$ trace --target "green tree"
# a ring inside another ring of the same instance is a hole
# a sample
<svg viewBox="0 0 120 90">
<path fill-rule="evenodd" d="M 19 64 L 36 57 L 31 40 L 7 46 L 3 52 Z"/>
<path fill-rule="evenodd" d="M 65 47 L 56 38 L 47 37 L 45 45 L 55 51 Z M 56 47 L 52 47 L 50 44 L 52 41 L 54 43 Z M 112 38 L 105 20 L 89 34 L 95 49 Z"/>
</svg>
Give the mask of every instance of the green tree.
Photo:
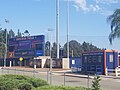
<svg viewBox="0 0 120 90">
<path fill-rule="evenodd" d="M 81 44 L 75 40 L 71 40 L 69 43 L 69 45 L 70 49 L 69 47 L 70 58 L 73 54 L 73 57 L 80 57 L 82 54 L 84 52 L 97 51 L 102 49 L 98 48 L 95 46 L 89 43 L 84 41 L 82 44 Z M 63 48 L 64 52 L 63 57 L 67 57 L 67 43 L 66 43 Z"/>
<path fill-rule="evenodd" d="M 96 74 L 92 82 L 92 90 L 101 90 L 101 89 L 100 86 L 101 88 L 100 84 L 100 80 L 101 82 L 100 76 L 96 76 Z"/>
<path fill-rule="evenodd" d="M 48 56 L 50 55 L 50 42 L 48 40 L 45 44 L 45 55 Z"/>
<path fill-rule="evenodd" d="M 7 34 L 7 43 L 10 37 L 11 38 L 15 36 L 15 34 L 11 28 L 11 30 L 7 32 L 7 29 L 3 29 L 5 30 L 1 29 L 0 32 L 0 58 L 4 58 L 5 48 L 6 50 L 5 46 L 6 42 L 6 32 Z M 8 48 L 8 43 L 7 45 L 7 50 Z M 9 32 L 9 33 L 8 34 L 8 32 Z M 8 53 L 8 50 L 7 51 Z"/>
<path fill-rule="evenodd" d="M 109 22 L 110 22 L 111 29 L 111 33 L 109 35 L 109 40 L 112 45 L 112 41 L 116 38 L 120 38 L 120 9 L 116 9 L 113 14 L 108 17 L 107 20 Z"/>
<path fill-rule="evenodd" d="M 91 44 L 87 42 L 84 41 L 82 45 L 81 46 L 83 50 L 83 52 L 84 52 L 97 51 L 101 50 L 101 49 L 93 45 L 92 46 L 92 42 Z"/>
<path fill-rule="evenodd" d="M 23 34 L 25 36 L 30 36 L 30 34 L 28 30 L 25 30 Z"/>
<path fill-rule="evenodd" d="M 18 37 L 22 37 L 22 35 L 19 29 L 18 30 L 16 37 L 17 36 Z"/>
<path fill-rule="evenodd" d="M 4 57 L 5 49 L 5 45 L 6 41 L 5 43 L 6 39 L 6 32 L 7 30 L 6 29 L 2 30 L 1 28 L 0 33 L 0 58 L 3 58 Z"/>
<path fill-rule="evenodd" d="M 8 34 L 9 38 L 11 38 L 15 37 L 15 34 L 12 29 L 9 31 L 9 36 Z"/>
<path fill-rule="evenodd" d="M 71 40 L 69 43 L 69 53 L 71 58 L 72 54 L 73 54 L 74 57 L 80 57 L 82 51 L 81 44 L 75 40 Z M 64 57 L 67 57 L 67 42 L 64 46 Z M 72 51 L 73 51 L 73 52 L 72 53 Z"/>
<path fill-rule="evenodd" d="M 51 56 L 52 54 L 52 58 L 56 58 L 57 56 L 57 45 L 54 41 L 53 45 L 52 50 Z"/>
</svg>

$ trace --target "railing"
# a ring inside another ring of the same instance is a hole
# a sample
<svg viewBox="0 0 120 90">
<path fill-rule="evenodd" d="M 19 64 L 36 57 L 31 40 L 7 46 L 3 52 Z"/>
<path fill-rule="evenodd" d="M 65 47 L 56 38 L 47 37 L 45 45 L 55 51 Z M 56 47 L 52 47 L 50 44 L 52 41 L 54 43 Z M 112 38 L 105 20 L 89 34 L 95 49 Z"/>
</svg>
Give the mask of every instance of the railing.
<svg viewBox="0 0 120 90">
<path fill-rule="evenodd" d="M 120 67 L 118 67 L 115 69 L 115 73 L 117 77 L 118 76 L 120 75 Z"/>
<path fill-rule="evenodd" d="M 120 67 L 116 67 L 115 69 L 107 69 L 106 67 L 106 77 L 108 75 L 112 75 L 119 76 L 120 74 Z"/>
</svg>

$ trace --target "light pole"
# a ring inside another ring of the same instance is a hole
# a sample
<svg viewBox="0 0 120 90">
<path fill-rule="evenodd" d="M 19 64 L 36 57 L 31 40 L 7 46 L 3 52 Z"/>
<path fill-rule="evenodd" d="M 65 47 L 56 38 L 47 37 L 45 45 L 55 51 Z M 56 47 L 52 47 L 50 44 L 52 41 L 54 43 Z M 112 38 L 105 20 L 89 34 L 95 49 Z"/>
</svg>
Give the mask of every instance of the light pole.
<svg viewBox="0 0 120 90">
<path fill-rule="evenodd" d="M 69 0 L 67 0 L 67 58 L 69 58 Z"/>
<path fill-rule="evenodd" d="M 54 30 L 52 29 L 48 29 L 49 33 L 49 37 L 50 45 L 49 44 L 50 48 L 49 52 L 50 58 L 50 71 L 52 71 L 52 59 L 51 50 L 52 44 L 51 46 L 52 40 L 52 33 L 50 33 Z"/>
<path fill-rule="evenodd" d="M 50 33 L 54 30 L 52 29 L 48 29 L 49 33 L 49 37 L 50 41 L 49 39 L 50 43 L 50 46 L 49 44 L 50 48 L 49 52 L 50 54 L 49 53 L 50 56 L 50 84 L 52 84 L 52 59 L 51 50 L 52 44 L 51 46 L 52 40 L 52 33 Z"/>
<path fill-rule="evenodd" d="M 6 63 L 7 53 L 7 29 L 5 29 L 6 38 L 5 45 L 5 50 L 4 63 L 4 67 L 6 67 Z"/>
<path fill-rule="evenodd" d="M 6 38 L 5 36 L 6 40 L 5 41 L 5 46 L 6 50 L 5 50 L 4 63 L 4 67 L 6 67 L 6 63 L 7 53 L 7 29 L 5 29 Z M 9 23 L 9 20 L 5 19 L 5 22 L 8 23 Z"/>
<path fill-rule="evenodd" d="M 56 37 L 57 49 L 57 58 L 59 58 L 59 0 L 56 0 Z"/>
</svg>

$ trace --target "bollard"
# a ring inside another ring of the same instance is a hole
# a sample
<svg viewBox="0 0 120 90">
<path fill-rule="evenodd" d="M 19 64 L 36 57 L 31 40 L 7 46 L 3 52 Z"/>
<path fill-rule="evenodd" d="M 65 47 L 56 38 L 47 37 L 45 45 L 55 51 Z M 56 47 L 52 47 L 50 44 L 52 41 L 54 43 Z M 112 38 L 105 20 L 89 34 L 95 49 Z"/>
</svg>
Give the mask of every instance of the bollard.
<svg viewBox="0 0 120 90">
<path fill-rule="evenodd" d="M 105 75 L 108 76 L 108 69 L 106 67 L 105 71 Z"/>
<path fill-rule="evenodd" d="M 34 65 L 34 69 L 36 69 L 36 65 Z"/>
<path fill-rule="evenodd" d="M 116 67 L 115 70 L 115 76 L 118 76 L 117 69 Z"/>
<path fill-rule="evenodd" d="M 10 66 L 8 67 L 11 67 L 12 63 L 10 60 Z"/>
</svg>

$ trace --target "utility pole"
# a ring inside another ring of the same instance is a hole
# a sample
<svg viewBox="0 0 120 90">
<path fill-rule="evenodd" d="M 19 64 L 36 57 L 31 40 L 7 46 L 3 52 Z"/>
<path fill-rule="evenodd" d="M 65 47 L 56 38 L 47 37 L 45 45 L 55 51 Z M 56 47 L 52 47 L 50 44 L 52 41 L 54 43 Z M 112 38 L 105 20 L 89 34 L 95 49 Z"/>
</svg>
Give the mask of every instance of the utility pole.
<svg viewBox="0 0 120 90">
<path fill-rule="evenodd" d="M 69 58 L 69 0 L 67 0 L 67 58 Z"/>
<path fill-rule="evenodd" d="M 56 37 L 57 49 L 57 58 L 59 58 L 59 0 L 56 0 Z"/>
</svg>

